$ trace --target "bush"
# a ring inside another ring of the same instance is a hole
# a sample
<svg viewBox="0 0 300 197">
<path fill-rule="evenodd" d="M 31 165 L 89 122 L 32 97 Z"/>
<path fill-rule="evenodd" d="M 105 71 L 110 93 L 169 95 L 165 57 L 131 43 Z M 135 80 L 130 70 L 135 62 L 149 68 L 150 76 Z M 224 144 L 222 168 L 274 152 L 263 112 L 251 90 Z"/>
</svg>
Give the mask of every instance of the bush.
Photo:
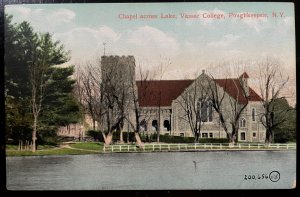
<svg viewBox="0 0 300 197">
<path fill-rule="evenodd" d="M 171 143 L 194 143 L 195 140 L 194 137 L 184 137 L 178 136 L 164 135 L 160 135 L 160 142 Z M 228 143 L 228 139 L 226 138 L 200 138 L 199 141 L 199 143 Z M 150 141 L 145 141 L 148 142 L 156 142 L 157 140 L 157 134 L 150 134 Z"/>
<path fill-rule="evenodd" d="M 194 143 L 194 137 L 186 137 L 167 135 L 160 135 L 160 142 L 169 143 Z M 200 138 L 198 143 L 228 143 L 228 139 L 226 138 Z M 143 143 L 144 142 L 149 142 L 149 143 L 153 142 L 157 142 L 157 133 L 143 135 L 143 133 L 140 133 L 140 137 Z M 104 142 L 104 140 L 102 134 L 98 131 L 92 130 L 87 131 L 87 136 L 92 137 L 95 141 Z M 129 134 L 129 142 L 134 142 L 136 141 L 134 132 L 123 132 L 123 140 L 124 142 L 128 142 L 127 138 Z M 114 133 L 113 131 L 113 139 L 112 137 L 113 142 L 117 142 L 120 141 L 120 133 L 119 131 L 115 131 Z"/>
<path fill-rule="evenodd" d="M 103 136 L 102 135 L 100 131 L 93 130 L 89 130 L 88 132 L 87 130 L 87 135 L 88 137 L 92 137 L 94 141 L 104 142 Z M 114 133 L 113 131 L 113 136 L 112 141 L 115 142 L 120 141 L 120 133 L 119 131 L 115 131 Z M 129 132 L 129 142 L 134 142 L 135 140 L 135 136 L 134 132 Z M 127 137 L 128 139 L 128 132 L 123 132 L 123 140 L 124 142 L 128 142 Z M 107 134 L 107 132 L 104 133 Z"/>
<path fill-rule="evenodd" d="M 31 141 L 32 139 L 31 140 L 32 133 L 32 129 L 30 127 L 22 126 L 16 126 L 12 128 L 12 131 L 10 136 L 7 136 L 12 139 L 13 139 L 13 144 L 17 144 L 19 143 L 19 139 L 20 140 L 26 141 L 25 140 Z"/>
<path fill-rule="evenodd" d="M 229 141 L 229 139 L 225 138 L 200 138 L 199 141 L 199 143 L 228 143 Z"/>
<path fill-rule="evenodd" d="M 135 142 L 136 141 L 135 137 L 135 133 L 133 132 L 129 132 L 129 142 Z M 128 132 L 123 132 L 123 140 L 126 142 L 128 142 Z"/>
<path fill-rule="evenodd" d="M 274 131 L 274 142 L 277 143 L 283 143 L 292 142 L 296 142 L 296 133 L 295 131 L 283 130 L 282 130 L 279 129 Z"/>
<path fill-rule="evenodd" d="M 103 136 L 102 135 L 100 131 L 94 130 L 88 130 L 86 134 L 88 136 L 93 138 L 95 142 L 96 141 L 104 142 Z"/>
<path fill-rule="evenodd" d="M 130 132 L 128 133 L 127 131 L 123 131 L 122 136 L 123 134 L 123 140 L 124 142 L 128 142 L 128 136 L 129 138 L 129 142 L 135 142 L 136 140 L 135 141 L 135 136 L 134 132 Z M 121 141 L 120 140 L 120 131 L 117 131 L 113 132 L 113 142 Z"/>
<path fill-rule="evenodd" d="M 160 142 L 171 143 L 193 143 L 194 141 L 194 137 L 186 137 L 176 136 L 160 135 Z"/>
<path fill-rule="evenodd" d="M 55 127 L 47 127 L 40 129 L 37 134 L 37 144 L 40 145 L 56 145 L 58 140 L 57 132 L 57 128 Z"/>
</svg>

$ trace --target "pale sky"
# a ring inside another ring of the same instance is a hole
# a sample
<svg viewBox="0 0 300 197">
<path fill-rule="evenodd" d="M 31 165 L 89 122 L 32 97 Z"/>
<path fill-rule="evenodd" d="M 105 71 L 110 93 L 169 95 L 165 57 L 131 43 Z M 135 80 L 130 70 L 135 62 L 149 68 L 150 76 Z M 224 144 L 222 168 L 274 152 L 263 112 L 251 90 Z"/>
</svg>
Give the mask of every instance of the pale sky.
<svg viewBox="0 0 300 197">
<path fill-rule="evenodd" d="M 295 36 L 294 5 L 290 3 L 179 3 L 117 4 L 39 4 L 5 5 L 5 13 L 13 15 L 14 21 L 19 23 L 24 20 L 29 21 L 36 31 L 45 32 L 50 32 L 54 38 L 61 41 L 67 50 L 71 50 L 71 64 L 92 60 L 103 55 L 103 43 L 106 42 L 106 55 L 134 55 L 137 64 L 143 68 L 150 69 L 162 64 L 166 67 L 163 79 L 181 79 L 203 69 L 208 69 L 221 62 L 236 60 L 258 60 L 265 57 L 275 57 L 284 63 L 284 72 L 290 76 L 290 87 L 295 88 Z M 267 14 L 268 18 L 246 18 L 242 19 L 229 17 L 230 13 L 238 14 L 245 13 Z M 128 20 L 118 18 L 120 14 L 131 15 L 157 15 L 158 19 L 136 19 Z M 193 20 L 180 18 L 182 13 L 197 14 L 201 17 Z M 175 14 L 177 19 L 163 19 L 159 17 L 163 14 Z M 224 15 L 223 19 L 202 18 L 211 14 Z M 251 78 L 251 72 L 255 71 L 255 65 L 251 65 L 248 72 Z M 272 12 L 276 12 L 277 17 L 272 17 Z"/>
</svg>

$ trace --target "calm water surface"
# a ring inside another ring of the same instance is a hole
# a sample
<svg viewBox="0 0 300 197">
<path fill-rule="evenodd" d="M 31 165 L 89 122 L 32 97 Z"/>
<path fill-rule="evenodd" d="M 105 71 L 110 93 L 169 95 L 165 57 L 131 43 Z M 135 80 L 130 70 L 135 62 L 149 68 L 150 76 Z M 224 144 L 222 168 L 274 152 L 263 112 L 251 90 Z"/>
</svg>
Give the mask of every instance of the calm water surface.
<svg viewBox="0 0 300 197">
<path fill-rule="evenodd" d="M 123 190 L 130 189 L 134 190 L 153 189 L 260 189 L 272 189 L 291 188 L 296 177 L 296 151 L 234 151 L 232 152 L 209 152 L 143 153 L 122 153 L 87 155 L 47 156 L 13 157 L 6 157 L 7 183 L 7 189 L 12 190 L 113 190 Z M 266 179 L 262 179 L 262 174 L 269 175 L 273 171 L 279 171 L 272 174 L 274 180 Z M 256 180 L 245 180 L 245 176 L 255 176 Z"/>
</svg>

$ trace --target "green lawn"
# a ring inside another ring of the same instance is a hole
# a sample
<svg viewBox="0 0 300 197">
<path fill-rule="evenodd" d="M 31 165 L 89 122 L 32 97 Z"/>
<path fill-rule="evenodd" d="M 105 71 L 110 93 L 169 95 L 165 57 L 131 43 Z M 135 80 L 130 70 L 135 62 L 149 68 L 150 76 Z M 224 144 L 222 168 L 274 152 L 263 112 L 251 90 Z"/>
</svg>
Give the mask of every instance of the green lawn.
<svg viewBox="0 0 300 197">
<path fill-rule="evenodd" d="M 80 149 L 91 150 L 99 151 L 99 149 L 102 153 L 103 147 L 103 143 L 95 142 L 96 143 L 90 142 L 78 142 L 80 143 L 69 144 L 71 147 Z"/>
<path fill-rule="evenodd" d="M 30 151 L 18 151 L 18 145 L 6 145 L 6 156 L 21 156 L 44 155 L 61 155 L 84 154 L 92 154 L 103 153 L 103 148 L 104 144 L 97 142 L 76 142 L 68 144 L 67 143 L 68 147 L 64 147 L 45 145 L 39 145 L 37 150 L 34 154 Z M 139 148 L 132 144 L 128 145 L 124 145 L 120 147 L 118 145 L 106 147 L 106 152 L 140 152 L 147 151 L 145 152 L 160 151 L 175 151 L 194 150 L 195 148 L 194 144 L 149 144 L 145 144 L 144 149 Z M 213 147 L 210 147 L 210 144 L 206 144 L 205 149 L 203 144 L 197 144 L 197 150 L 202 149 L 200 150 L 219 149 L 226 150 L 235 149 L 239 149 L 239 145 L 234 147 L 228 147 L 228 144 L 223 144 L 220 147 L 219 144 L 214 144 Z M 250 150 L 265 149 L 270 149 L 277 150 L 277 147 L 272 147 L 260 146 L 259 148 L 254 145 L 250 147 Z M 248 144 L 240 144 L 242 149 L 248 149 Z M 281 149 L 285 149 L 285 146 L 279 148 Z M 153 150 L 153 145 L 155 146 Z M 180 145 L 180 150 L 178 149 Z"/>
<path fill-rule="evenodd" d="M 81 142 L 79 143 L 69 144 L 71 148 L 76 148 L 78 149 L 63 148 L 47 145 L 40 145 L 38 146 L 38 150 L 34 153 L 30 151 L 18 151 L 18 146 L 16 145 L 6 145 L 6 156 L 22 156 L 43 155 L 58 155 L 79 154 L 93 154 L 98 153 L 94 151 L 97 151 L 102 152 L 103 147 L 103 143 L 94 143 L 90 142 L 86 143 L 85 142 Z M 82 150 L 77 150 L 79 149 L 84 149 Z"/>
<path fill-rule="evenodd" d="M 94 152 L 82 150 L 77 150 L 65 148 L 60 148 L 62 149 L 56 149 L 42 150 L 38 150 L 34 153 L 30 151 L 16 151 L 14 150 L 10 151 L 6 151 L 6 156 L 26 156 L 43 155 L 64 155 L 81 154 L 94 154 Z"/>
<path fill-rule="evenodd" d="M 56 147 L 57 146 L 49 145 L 38 145 L 37 150 L 41 150 L 52 149 Z M 7 144 L 6 146 L 6 150 L 16 150 L 17 152 L 18 148 L 18 145 Z"/>
</svg>

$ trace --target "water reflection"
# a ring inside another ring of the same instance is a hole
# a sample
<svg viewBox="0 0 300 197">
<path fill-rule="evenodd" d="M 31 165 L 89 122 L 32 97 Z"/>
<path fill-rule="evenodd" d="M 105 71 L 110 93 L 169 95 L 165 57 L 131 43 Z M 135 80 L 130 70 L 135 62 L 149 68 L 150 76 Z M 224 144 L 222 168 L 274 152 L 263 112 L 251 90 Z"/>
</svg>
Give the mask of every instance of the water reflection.
<svg viewBox="0 0 300 197">
<path fill-rule="evenodd" d="M 81 190 L 124 189 L 210 189 L 261 188 L 286 188 L 290 186 L 295 178 L 296 160 L 296 155 L 295 151 L 282 152 L 278 151 L 253 151 L 249 152 L 190 152 L 168 153 L 122 153 L 90 155 L 54 156 L 12 157 L 7 157 L 7 188 L 10 190 Z M 268 173 L 273 170 L 280 171 L 281 177 L 279 181 L 275 183 L 268 180 L 254 181 L 243 181 L 245 174 L 262 173 Z"/>
</svg>

